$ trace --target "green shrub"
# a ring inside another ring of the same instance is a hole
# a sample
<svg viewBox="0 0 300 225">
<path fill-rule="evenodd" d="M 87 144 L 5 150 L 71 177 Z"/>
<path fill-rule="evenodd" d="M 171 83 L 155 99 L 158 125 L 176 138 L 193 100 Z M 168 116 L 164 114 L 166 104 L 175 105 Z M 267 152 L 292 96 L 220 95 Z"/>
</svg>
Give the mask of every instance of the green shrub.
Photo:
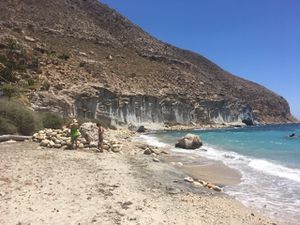
<svg viewBox="0 0 300 225">
<path fill-rule="evenodd" d="M 3 91 L 4 95 L 8 97 L 9 98 L 13 97 L 18 95 L 18 89 L 13 85 L 9 83 L 5 84 L 7 83 L 4 84 L 0 86 L 0 90 Z"/>
<path fill-rule="evenodd" d="M 64 121 L 59 115 L 52 113 L 47 112 L 42 115 L 42 123 L 44 127 L 44 128 L 48 128 L 57 129 L 62 128 L 62 127 L 64 123 Z"/>
<path fill-rule="evenodd" d="M 0 70 L 0 80 L 6 82 L 13 82 L 17 81 L 17 79 L 14 72 L 13 71 L 10 67 L 6 67 Z"/>
<path fill-rule="evenodd" d="M 35 120 L 34 113 L 23 106 L 21 104 L 11 101 L 0 100 L 0 117 L 5 119 L 7 123 L 14 125 L 17 129 L 18 133 L 24 135 L 30 135 L 34 133 L 35 131 Z"/>
<path fill-rule="evenodd" d="M 60 55 L 59 54 L 58 58 L 63 60 L 67 60 L 66 61 L 70 58 L 70 55 L 66 53 L 64 53 Z"/>
<path fill-rule="evenodd" d="M 21 45 L 16 39 L 9 37 L 7 37 L 6 40 L 7 44 L 9 49 L 14 50 L 21 50 L 23 49 Z"/>
<path fill-rule="evenodd" d="M 4 118 L 1 118 L 0 116 L 0 135 L 9 134 L 13 134 L 17 133 L 17 127 L 8 120 Z"/>
<path fill-rule="evenodd" d="M 28 85 L 31 86 L 35 85 L 35 80 L 33 78 L 29 78 L 27 81 Z"/>
</svg>

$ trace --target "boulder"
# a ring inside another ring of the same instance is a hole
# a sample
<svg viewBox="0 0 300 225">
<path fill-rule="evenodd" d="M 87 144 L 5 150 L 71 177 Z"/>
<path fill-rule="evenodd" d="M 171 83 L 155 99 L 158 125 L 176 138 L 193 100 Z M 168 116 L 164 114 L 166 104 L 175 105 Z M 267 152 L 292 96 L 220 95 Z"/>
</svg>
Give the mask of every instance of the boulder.
<svg viewBox="0 0 300 225">
<path fill-rule="evenodd" d="M 178 141 L 175 145 L 175 147 L 187 149 L 196 149 L 202 146 L 203 144 L 199 136 L 192 134 L 187 134 L 187 135 L 180 139 Z"/>
<path fill-rule="evenodd" d="M 96 124 L 97 123 L 87 122 L 82 124 L 79 129 L 82 136 L 83 137 L 85 138 L 88 143 L 93 143 L 93 145 L 94 147 L 96 142 L 97 144 L 98 140 L 98 128 Z"/>
<path fill-rule="evenodd" d="M 248 118 L 242 120 L 242 122 L 248 126 L 253 126 L 254 124 L 254 120 L 253 122 L 252 118 L 248 117 Z"/>
<path fill-rule="evenodd" d="M 146 128 L 144 126 L 140 126 L 137 130 L 137 132 L 142 133 L 146 132 Z"/>
</svg>

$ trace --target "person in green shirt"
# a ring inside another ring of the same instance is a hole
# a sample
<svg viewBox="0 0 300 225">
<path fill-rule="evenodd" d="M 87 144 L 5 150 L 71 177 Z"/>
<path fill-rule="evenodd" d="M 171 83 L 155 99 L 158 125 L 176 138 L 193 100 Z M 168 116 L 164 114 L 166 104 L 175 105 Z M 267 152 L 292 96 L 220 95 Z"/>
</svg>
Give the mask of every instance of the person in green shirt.
<svg viewBox="0 0 300 225">
<path fill-rule="evenodd" d="M 77 120 L 75 119 L 73 119 L 72 123 L 70 125 L 70 131 L 71 141 L 71 145 L 72 149 L 75 149 L 76 150 L 78 146 L 78 137 L 81 135 L 79 131 L 79 125 Z"/>
</svg>

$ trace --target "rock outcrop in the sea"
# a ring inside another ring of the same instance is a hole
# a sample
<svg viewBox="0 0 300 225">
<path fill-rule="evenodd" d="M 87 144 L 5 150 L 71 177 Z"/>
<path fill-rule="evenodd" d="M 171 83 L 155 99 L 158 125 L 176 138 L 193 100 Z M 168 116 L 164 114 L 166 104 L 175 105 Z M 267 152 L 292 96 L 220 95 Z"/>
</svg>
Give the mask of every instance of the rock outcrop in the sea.
<svg viewBox="0 0 300 225">
<path fill-rule="evenodd" d="M 178 141 L 175 145 L 175 147 L 187 149 L 195 149 L 200 148 L 203 144 L 199 136 L 197 135 L 192 134 L 188 134 L 186 135 L 180 139 Z"/>
<path fill-rule="evenodd" d="M 291 114 L 287 101 L 276 94 L 260 85 L 235 76 L 224 70 L 201 55 L 169 45 L 154 38 L 113 10 L 96 0 L 51 1 L 43 0 L 19 1 L 8 0 L 0 2 L 0 66 L 4 68 L 13 65 L 12 72 L 17 87 L 24 85 L 28 90 L 26 94 L 34 109 L 42 111 L 56 111 L 65 116 L 72 115 L 88 118 L 98 118 L 110 123 L 121 124 L 146 125 L 148 123 L 161 125 L 227 123 L 279 123 L 296 121 Z"/>
</svg>

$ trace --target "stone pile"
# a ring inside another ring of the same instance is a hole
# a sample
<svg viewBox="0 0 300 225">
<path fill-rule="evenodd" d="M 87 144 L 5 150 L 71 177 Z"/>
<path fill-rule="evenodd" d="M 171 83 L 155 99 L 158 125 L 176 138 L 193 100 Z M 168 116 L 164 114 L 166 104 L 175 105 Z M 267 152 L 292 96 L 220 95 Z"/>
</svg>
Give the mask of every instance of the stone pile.
<svg viewBox="0 0 300 225">
<path fill-rule="evenodd" d="M 47 129 L 41 130 L 33 135 L 33 141 L 38 142 L 39 142 L 42 147 L 55 148 L 60 148 L 66 146 L 71 146 L 71 138 L 69 134 L 70 134 L 70 129 L 66 128 L 62 128 L 64 129 Z M 79 138 L 78 141 L 80 149 L 81 148 L 83 148 L 86 143 L 85 140 Z"/>
<path fill-rule="evenodd" d="M 71 144 L 70 129 L 66 128 L 62 128 L 64 129 L 45 129 L 41 130 L 33 135 L 33 141 L 38 142 L 42 147 L 53 148 L 71 148 Z M 121 143 L 115 140 L 111 139 L 105 139 L 103 142 L 103 149 L 106 151 L 111 151 L 116 153 L 121 151 L 122 148 Z M 81 135 L 78 139 L 78 148 L 81 149 L 96 149 L 98 143 L 96 142 L 94 138 L 93 141 L 88 141 L 91 140 L 86 138 Z"/>
</svg>

